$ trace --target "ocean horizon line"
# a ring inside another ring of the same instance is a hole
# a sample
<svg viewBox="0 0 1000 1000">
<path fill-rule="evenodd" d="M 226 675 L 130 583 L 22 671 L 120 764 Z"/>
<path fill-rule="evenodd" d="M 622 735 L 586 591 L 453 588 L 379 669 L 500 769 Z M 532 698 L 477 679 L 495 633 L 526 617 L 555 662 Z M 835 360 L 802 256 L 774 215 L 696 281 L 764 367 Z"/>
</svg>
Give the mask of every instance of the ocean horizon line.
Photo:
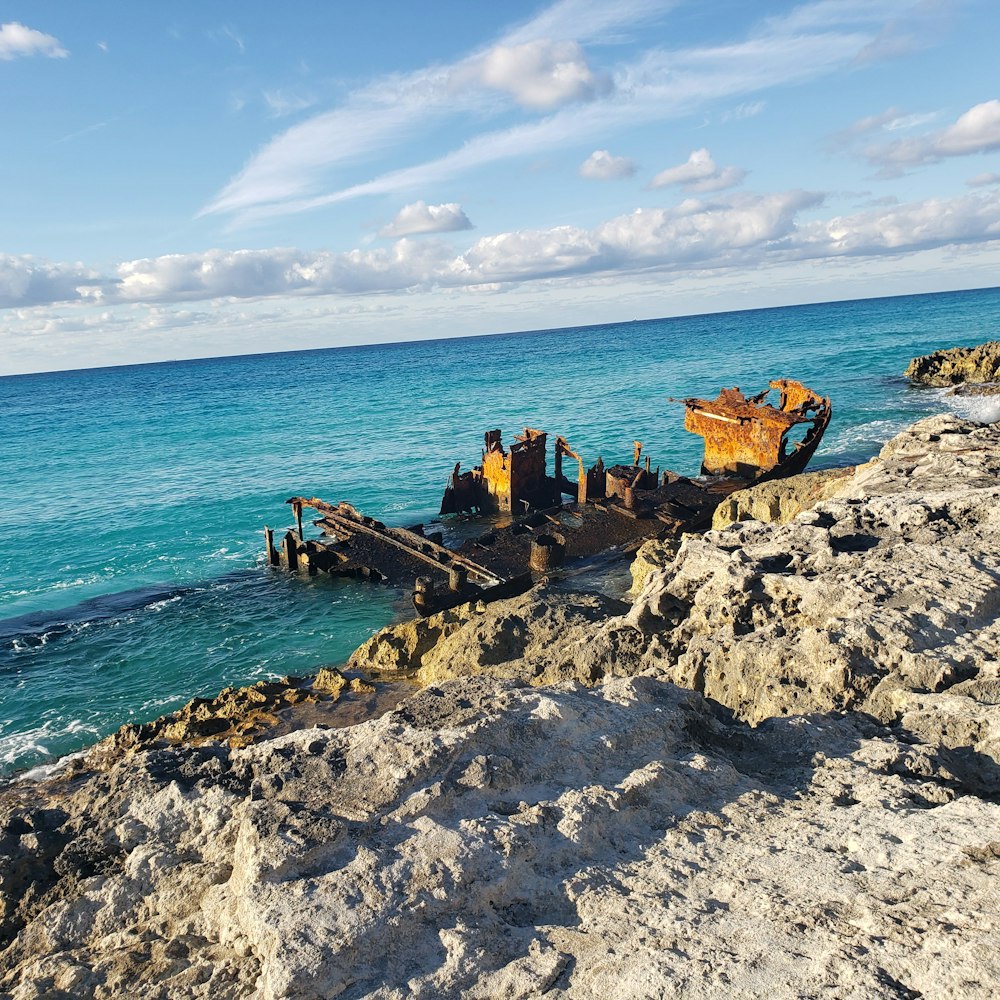
<svg viewBox="0 0 1000 1000">
<path fill-rule="evenodd" d="M 48 369 L 32 372 L 0 374 L 0 380 L 27 379 L 41 376 L 87 374 L 104 371 L 130 370 L 175 365 L 286 357 L 301 355 L 374 350 L 440 343 L 550 334 L 566 330 L 588 331 L 647 323 L 688 320 L 704 317 L 717 317 L 816 308 L 834 305 L 928 298 L 943 295 L 966 295 L 1000 290 L 999 285 L 841 299 L 820 300 L 811 302 L 743 308 L 628 319 L 602 323 L 533 328 L 529 329 L 394 340 L 368 343 L 234 354 L 211 355 L 65 369 Z"/>
</svg>

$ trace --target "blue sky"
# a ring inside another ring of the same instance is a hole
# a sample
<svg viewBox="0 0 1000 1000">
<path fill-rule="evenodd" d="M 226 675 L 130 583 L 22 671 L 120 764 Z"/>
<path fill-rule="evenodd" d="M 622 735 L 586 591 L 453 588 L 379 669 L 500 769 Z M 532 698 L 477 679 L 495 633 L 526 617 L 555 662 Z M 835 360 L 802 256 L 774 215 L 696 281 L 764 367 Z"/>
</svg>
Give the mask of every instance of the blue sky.
<svg viewBox="0 0 1000 1000">
<path fill-rule="evenodd" d="M 1000 283 L 1000 97 L 995 50 L 1000 14 L 996 0 L 816 0 L 804 3 L 733 0 L 559 0 L 555 3 L 379 2 L 368 5 L 175 2 L 169 5 L 30 1 L 0 4 L 0 374 L 179 358 L 518 330 Z"/>
</svg>

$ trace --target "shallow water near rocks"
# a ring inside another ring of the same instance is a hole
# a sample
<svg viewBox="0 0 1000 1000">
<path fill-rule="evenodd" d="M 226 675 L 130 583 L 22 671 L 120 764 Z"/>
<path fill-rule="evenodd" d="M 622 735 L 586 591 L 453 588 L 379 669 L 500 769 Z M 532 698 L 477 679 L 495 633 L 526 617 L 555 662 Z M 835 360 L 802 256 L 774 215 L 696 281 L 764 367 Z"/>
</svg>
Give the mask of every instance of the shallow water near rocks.
<svg viewBox="0 0 1000 1000">
<path fill-rule="evenodd" d="M 375 630 L 410 611 L 399 592 L 342 581 L 292 579 L 262 566 L 262 527 L 284 530 L 292 520 L 284 499 L 296 493 L 348 501 L 394 525 L 433 519 L 447 475 L 458 459 L 467 467 L 478 459 L 483 431 L 501 426 L 508 441 L 526 424 L 564 434 L 588 462 L 630 458 L 633 439 L 641 440 L 654 465 L 695 473 L 701 441 L 683 431 L 683 409 L 666 398 L 714 394 L 724 385 L 757 391 L 775 376 L 796 377 L 833 398 L 834 419 L 812 467 L 852 464 L 868 459 L 892 435 L 920 416 L 949 408 L 981 420 L 1000 417 L 1000 400 L 914 388 L 900 375 L 912 356 L 996 338 L 1000 329 L 1000 290 L 994 289 L 689 317 L 476 338 L 185 362 L 0 378 L 0 512 L 0 773 L 27 768 L 88 745 L 126 722 L 144 721 L 225 687 L 340 663 Z"/>
</svg>

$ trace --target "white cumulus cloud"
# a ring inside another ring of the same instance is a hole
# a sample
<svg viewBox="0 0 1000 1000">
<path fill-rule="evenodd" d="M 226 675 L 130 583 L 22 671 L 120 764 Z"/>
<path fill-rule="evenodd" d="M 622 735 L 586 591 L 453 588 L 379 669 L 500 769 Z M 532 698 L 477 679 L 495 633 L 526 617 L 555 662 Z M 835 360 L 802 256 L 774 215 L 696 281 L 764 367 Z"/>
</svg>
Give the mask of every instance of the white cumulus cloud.
<svg viewBox="0 0 1000 1000">
<path fill-rule="evenodd" d="M 22 309 L 62 303 L 89 302 L 103 309 L 122 303 L 146 306 L 217 300 L 289 299 L 311 296 L 349 296 L 448 288 L 502 289 L 516 284 L 557 279 L 720 271 L 846 257 L 875 259 L 941 248 L 1000 244 L 1000 186 L 991 186 L 958 197 L 873 206 L 853 214 L 812 219 L 824 196 L 797 190 L 767 194 L 733 193 L 726 200 L 689 198 L 672 207 L 641 208 L 589 228 L 570 226 L 503 232 L 481 237 L 459 255 L 443 240 L 401 238 L 388 247 L 338 253 L 285 248 L 233 251 L 219 249 L 122 262 L 111 274 L 99 274 L 83 265 L 44 262 L 32 258 L 0 257 L 0 306 Z"/>
<path fill-rule="evenodd" d="M 472 224 L 459 204 L 451 203 L 436 205 L 427 205 L 422 199 L 403 207 L 391 222 L 379 231 L 380 236 L 396 238 L 409 235 L 461 231 L 473 228 Z"/>
<path fill-rule="evenodd" d="M 0 60 L 11 60 L 18 57 L 40 55 L 52 58 L 65 58 L 70 54 L 55 37 L 28 27 L 18 22 L 9 22 L 0 25 Z"/>
<path fill-rule="evenodd" d="M 0 254 L 0 308 L 15 306 L 21 307 L 77 299 L 81 294 L 80 289 L 100 284 L 102 279 L 99 273 L 79 263 L 53 263 L 30 256 L 16 256 Z"/>
<path fill-rule="evenodd" d="M 495 45 L 467 67 L 466 72 L 475 75 L 484 86 L 510 93 L 518 103 L 526 107 L 547 110 L 572 102 L 593 99 L 599 91 L 607 86 L 590 68 L 580 45 L 572 41 L 553 41 L 538 39 L 518 45 Z"/>
<path fill-rule="evenodd" d="M 686 163 L 663 170 L 652 179 L 649 186 L 654 189 L 673 185 L 679 185 L 689 192 L 704 193 L 723 190 L 737 185 L 746 177 L 746 171 L 733 166 L 718 168 L 706 147 L 692 151 Z"/>
<path fill-rule="evenodd" d="M 581 165 L 579 169 L 580 175 L 585 178 L 599 180 L 608 180 L 626 178 L 634 175 L 636 171 L 636 166 L 633 160 L 626 157 L 612 155 L 608 150 L 595 150 Z"/>
</svg>

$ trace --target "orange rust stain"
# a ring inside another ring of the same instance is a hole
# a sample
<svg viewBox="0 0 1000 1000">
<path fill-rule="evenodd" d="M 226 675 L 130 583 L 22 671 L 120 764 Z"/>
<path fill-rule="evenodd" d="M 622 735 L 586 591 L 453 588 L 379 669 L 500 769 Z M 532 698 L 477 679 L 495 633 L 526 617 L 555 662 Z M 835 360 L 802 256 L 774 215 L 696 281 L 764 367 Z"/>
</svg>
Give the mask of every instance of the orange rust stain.
<svg viewBox="0 0 1000 1000">
<path fill-rule="evenodd" d="M 729 475 L 753 478 L 778 466 L 787 456 L 786 436 L 792 427 L 804 423 L 815 424 L 819 411 L 829 407 L 829 403 L 798 382 L 783 379 L 771 382 L 770 387 L 780 391 L 780 402 L 778 408 L 765 402 L 768 391 L 747 399 L 738 388 L 723 389 L 715 400 L 686 399 L 685 429 L 704 437 L 705 442 L 703 471 L 710 474 Z"/>
</svg>

